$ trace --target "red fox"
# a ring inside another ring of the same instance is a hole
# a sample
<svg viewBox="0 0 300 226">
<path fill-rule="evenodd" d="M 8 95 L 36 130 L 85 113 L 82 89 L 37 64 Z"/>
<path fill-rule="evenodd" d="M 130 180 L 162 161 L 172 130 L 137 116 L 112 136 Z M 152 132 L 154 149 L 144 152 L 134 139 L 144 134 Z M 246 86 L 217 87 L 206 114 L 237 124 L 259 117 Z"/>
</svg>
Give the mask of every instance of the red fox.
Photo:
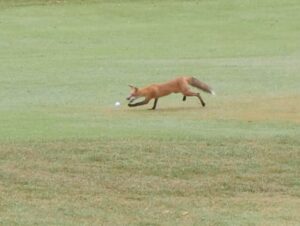
<svg viewBox="0 0 300 226">
<path fill-rule="evenodd" d="M 199 93 L 191 92 L 189 85 L 190 85 L 211 94 L 215 95 L 215 94 L 211 87 L 204 83 L 193 77 L 178 77 L 178 78 L 164 83 L 156 84 L 151 85 L 143 88 L 138 88 L 134 86 L 130 85 L 131 89 L 131 93 L 127 98 L 129 101 L 128 107 L 133 107 L 148 104 L 151 99 L 154 99 L 154 104 L 152 110 L 156 109 L 157 102 L 160 97 L 166 96 L 172 93 L 183 93 L 183 101 L 185 101 L 187 96 L 197 96 L 204 108 L 205 103 Z M 132 103 L 137 99 L 141 97 L 145 98 L 142 102 Z"/>
</svg>

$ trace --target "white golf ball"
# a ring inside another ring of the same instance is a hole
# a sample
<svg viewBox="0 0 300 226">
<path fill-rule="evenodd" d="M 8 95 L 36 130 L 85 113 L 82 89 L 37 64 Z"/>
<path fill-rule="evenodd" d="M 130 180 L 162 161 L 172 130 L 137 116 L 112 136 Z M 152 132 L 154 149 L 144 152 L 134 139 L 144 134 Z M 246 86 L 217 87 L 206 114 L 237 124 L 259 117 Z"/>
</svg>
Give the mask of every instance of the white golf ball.
<svg viewBox="0 0 300 226">
<path fill-rule="evenodd" d="M 118 101 L 116 103 L 115 101 L 115 106 L 118 107 L 122 104 Z"/>
</svg>

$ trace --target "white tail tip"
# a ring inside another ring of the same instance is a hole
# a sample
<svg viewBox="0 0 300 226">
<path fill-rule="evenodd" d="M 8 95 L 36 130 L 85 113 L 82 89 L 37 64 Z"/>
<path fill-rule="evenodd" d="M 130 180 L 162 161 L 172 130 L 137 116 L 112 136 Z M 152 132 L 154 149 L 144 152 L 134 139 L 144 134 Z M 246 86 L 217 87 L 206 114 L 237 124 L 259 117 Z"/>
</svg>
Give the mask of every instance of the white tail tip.
<svg viewBox="0 0 300 226">
<path fill-rule="evenodd" d="M 211 93 L 212 95 L 216 95 L 216 94 L 212 89 Z"/>
</svg>

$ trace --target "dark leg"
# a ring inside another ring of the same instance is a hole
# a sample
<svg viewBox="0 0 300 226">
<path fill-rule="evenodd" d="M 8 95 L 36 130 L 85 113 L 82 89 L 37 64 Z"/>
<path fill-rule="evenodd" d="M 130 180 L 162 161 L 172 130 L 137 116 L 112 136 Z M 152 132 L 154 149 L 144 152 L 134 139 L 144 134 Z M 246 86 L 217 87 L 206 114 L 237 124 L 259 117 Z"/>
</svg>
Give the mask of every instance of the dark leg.
<svg viewBox="0 0 300 226">
<path fill-rule="evenodd" d="M 186 96 L 197 96 L 201 103 L 204 108 L 205 104 L 205 103 L 201 97 L 199 93 L 195 93 L 188 90 L 184 92 L 183 95 Z"/>
<path fill-rule="evenodd" d="M 183 96 L 183 99 L 181 100 L 186 101 L 186 96 Z"/>
<path fill-rule="evenodd" d="M 148 102 L 149 104 L 149 100 L 148 99 L 144 99 L 146 100 L 136 103 L 132 103 L 134 104 L 130 103 L 127 105 L 130 107 L 134 107 L 147 104 Z"/>
<path fill-rule="evenodd" d="M 203 107 L 205 107 L 205 103 L 200 95 L 200 93 L 197 93 L 197 97 L 198 97 Z"/>
<path fill-rule="evenodd" d="M 154 102 L 154 104 L 152 108 L 152 110 L 155 110 L 157 104 L 158 98 L 156 98 Z"/>
</svg>

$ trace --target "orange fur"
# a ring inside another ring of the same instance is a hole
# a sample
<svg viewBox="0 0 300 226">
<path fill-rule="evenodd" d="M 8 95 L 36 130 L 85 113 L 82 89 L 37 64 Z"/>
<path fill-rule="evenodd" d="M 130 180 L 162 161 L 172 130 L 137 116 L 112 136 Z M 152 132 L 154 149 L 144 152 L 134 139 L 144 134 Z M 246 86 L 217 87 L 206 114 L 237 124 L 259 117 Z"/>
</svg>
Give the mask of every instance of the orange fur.
<svg viewBox="0 0 300 226">
<path fill-rule="evenodd" d="M 156 84 L 151 85 L 143 88 L 138 88 L 131 85 L 132 90 L 129 97 L 126 99 L 130 101 L 128 105 L 129 107 L 133 107 L 148 104 L 151 99 L 155 100 L 154 104 L 152 108 L 154 110 L 156 106 L 158 98 L 168 95 L 172 93 L 182 93 L 184 97 L 183 100 L 185 100 L 187 96 L 194 96 L 198 97 L 202 105 L 205 106 L 205 104 L 199 93 L 191 92 L 189 85 L 197 88 L 209 93 L 214 94 L 214 91 L 206 84 L 193 77 L 183 77 L 179 77 L 170 81 L 164 83 Z M 135 100 L 140 97 L 145 97 L 144 101 L 136 103 L 131 103 Z"/>
</svg>

